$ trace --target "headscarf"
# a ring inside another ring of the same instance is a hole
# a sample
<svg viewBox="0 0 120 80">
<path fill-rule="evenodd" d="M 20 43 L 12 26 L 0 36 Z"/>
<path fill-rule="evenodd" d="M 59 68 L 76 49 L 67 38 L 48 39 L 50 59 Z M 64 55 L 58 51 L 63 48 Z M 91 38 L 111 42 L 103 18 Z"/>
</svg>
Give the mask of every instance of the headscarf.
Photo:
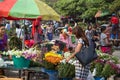
<svg viewBox="0 0 120 80">
<path fill-rule="evenodd" d="M 33 21 L 32 26 L 32 35 L 33 37 L 36 30 L 36 26 L 40 25 L 40 22 L 41 18 L 37 18 L 37 19 Z"/>
</svg>

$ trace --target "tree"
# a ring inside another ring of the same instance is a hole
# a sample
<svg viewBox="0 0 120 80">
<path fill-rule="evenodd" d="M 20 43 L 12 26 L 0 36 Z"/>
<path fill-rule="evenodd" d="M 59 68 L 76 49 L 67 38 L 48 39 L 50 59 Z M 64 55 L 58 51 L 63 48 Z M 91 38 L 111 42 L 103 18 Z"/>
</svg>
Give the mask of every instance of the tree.
<svg viewBox="0 0 120 80">
<path fill-rule="evenodd" d="M 72 15 L 70 16 L 75 15 L 79 15 L 85 10 L 84 3 L 86 1 L 82 0 L 60 0 L 56 3 L 55 7 L 56 5 L 56 10 L 59 10 L 57 11 L 63 15 Z M 78 7 L 81 6 L 83 7 Z"/>
<path fill-rule="evenodd" d="M 59 0 L 40 0 L 46 3 L 53 8 L 54 8 L 54 4 Z"/>
<path fill-rule="evenodd" d="M 57 11 L 59 14 L 67 16 L 79 17 L 83 19 L 87 18 L 88 19 L 94 17 L 96 13 L 100 10 L 103 11 L 101 10 L 106 10 L 110 11 L 110 14 L 114 12 L 117 12 L 119 10 L 120 6 L 120 0 L 41 0 L 45 2 Z"/>
<path fill-rule="evenodd" d="M 116 11 L 120 10 L 120 0 L 114 0 L 112 4 L 111 4 L 109 8 L 112 14 L 112 12 L 118 12 Z"/>
<path fill-rule="evenodd" d="M 109 7 L 113 5 L 114 7 L 110 8 L 112 9 L 113 8 L 113 12 L 116 8 L 117 10 L 120 6 L 120 2 L 119 4 L 120 0 L 59 0 L 55 5 L 55 9 L 62 15 L 67 15 L 79 17 L 84 18 L 89 18 L 94 17 L 94 16 L 98 10 L 104 10 L 109 9 Z"/>
</svg>

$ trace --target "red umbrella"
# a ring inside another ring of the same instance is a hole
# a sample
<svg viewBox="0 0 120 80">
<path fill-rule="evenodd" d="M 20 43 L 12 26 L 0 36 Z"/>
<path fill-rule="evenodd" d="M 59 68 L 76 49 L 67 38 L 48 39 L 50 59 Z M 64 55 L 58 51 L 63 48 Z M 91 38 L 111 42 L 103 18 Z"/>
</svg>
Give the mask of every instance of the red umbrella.
<svg viewBox="0 0 120 80">
<path fill-rule="evenodd" d="M 52 8 L 43 2 L 39 0 L 2 0 L 4 1 L 0 1 L 0 17 L 4 17 L 8 19 L 35 19 L 39 17 L 42 17 L 42 20 L 55 20 L 59 21 L 60 19 L 60 15 L 55 12 Z"/>
<path fill-rule="evenodd" d="M 28 18 L 19 18 L 15 17 L 11 16 L 13 17 L 9 16 L 9 13 L 11 9 L 17 1 L 18 0 L 4 0 L 0 2 L 0 7 L 1 5 L 0 10 L 0 19 L 4 18 L 3 17 L 9 20 L 16 20 L 25 19 L 34 20 L 36 19 Z M 6 5 L 7 5 L 7 6 L 6 7 Z M 40 17 L 39 16 L 39 18 L 40 18 Z"/>
<path fill-rule="evenodd" d="M 4 17 L 8 19 L 14 19 L 12 20 L 19 19 L 27 19 L 36 20 L 38 18 L 42 18 L 42 20 L 54 20 L 59 21 L 60 19 L 60 15 L 55 12 L 52 8 L 40 0 L 2 0 L 4 1 L 0 1 L 0 17 Z"/>
<path fill-rule="evenodd" d="M 3 17 L 1 16 L 5 17 L 8 17 L 10 9 L 11 9 L 16 2 L 18 0 L 5 0 L 1 2 L 0 3 L 0 7 L 1 5 L 0 10 L 0 16 Z"/>
</svg>

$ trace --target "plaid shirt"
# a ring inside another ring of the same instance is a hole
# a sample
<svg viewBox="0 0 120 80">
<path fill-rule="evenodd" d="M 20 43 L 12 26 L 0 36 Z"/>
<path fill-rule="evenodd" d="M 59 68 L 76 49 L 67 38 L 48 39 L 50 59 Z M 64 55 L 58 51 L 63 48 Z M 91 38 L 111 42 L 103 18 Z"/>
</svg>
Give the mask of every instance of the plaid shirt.
<svg viewBox="0 0 120 80">
<path fill-rule="evenodd" d="M 82 66 L 78 60 L 76 60 L 75 63 L 75 78 L 77 79 L 86 80 L 88 76 L 90 68 L 90 64 L 89 64 L 84 67 Z"/>
</svg>

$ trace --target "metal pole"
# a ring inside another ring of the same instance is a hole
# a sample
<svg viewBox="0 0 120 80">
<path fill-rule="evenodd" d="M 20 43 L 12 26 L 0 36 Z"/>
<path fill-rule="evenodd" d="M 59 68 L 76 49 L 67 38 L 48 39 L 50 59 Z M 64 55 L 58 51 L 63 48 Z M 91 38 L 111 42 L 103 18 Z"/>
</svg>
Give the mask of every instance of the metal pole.
<svg viewBox="0 0 120 80">
<path fill-rule="evenodd" d="M 97 23 L 97 16 L 95 19 L 95 23 Z"/>
<path fill-rule="evenodd" d="M 22 45 L 22 49 L 26 48 L 25 47 L 24 43 L 25 39 L 25 20 L 23 20 L 23 34 Z"/>
</svg>

